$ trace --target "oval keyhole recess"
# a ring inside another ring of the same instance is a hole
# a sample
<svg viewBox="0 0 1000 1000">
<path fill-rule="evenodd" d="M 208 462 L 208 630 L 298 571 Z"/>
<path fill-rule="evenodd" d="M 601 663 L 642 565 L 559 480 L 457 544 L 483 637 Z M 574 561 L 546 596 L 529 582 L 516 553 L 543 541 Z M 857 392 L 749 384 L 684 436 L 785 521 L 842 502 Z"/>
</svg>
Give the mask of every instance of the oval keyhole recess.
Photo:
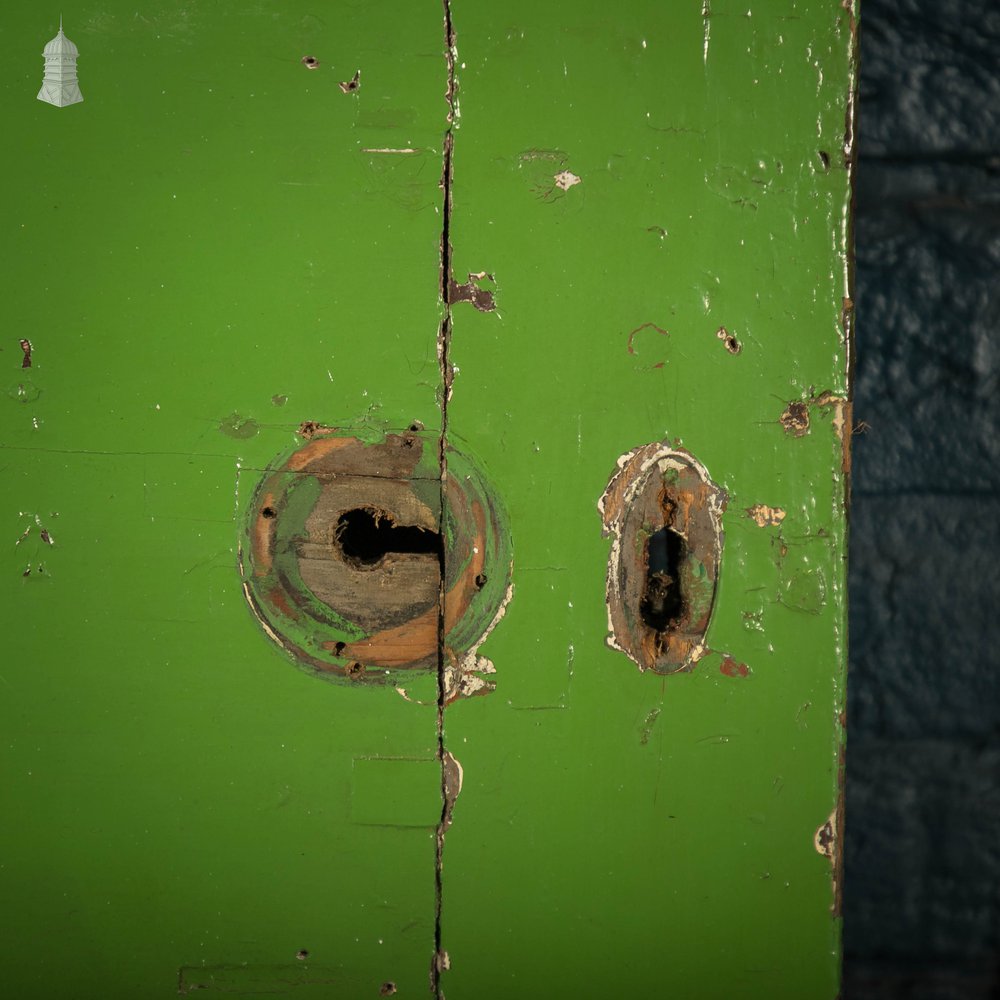
<svg viewBox="0 0 1000 1000">
<path fill-rule="evenodd" d="M 625 653 L 643 669 L 665 674 L 690 668 L 701 655 L 714 601 L 722 547 L 721 515 L 726 495 L 712 482 L 703 466 L 688 451 L 655 442 L 622 456 L 600 504 L 606 533 L 614 538 L 608 568 L 606 597 L 612 633 L 608 644 Z"/>
<path fill-rule="evenodd" d="M 437 670 L 442 653 L 447 664 L 460 659 L 480 641 L 502 604 L 510 579 L 510 542 L 502 509 L 475 464 L 453 448 L 447 448 L 447 475 L 441 480 L 437 434 L 425 431 L 387 433 L 364 439 L 304 424 L 305 444 L 275 461 L 256 489 L 248 514 L 241 554 L 246 598 L 269 636 L 308 668 L 329 677 L 392 682 L 397 671 Z M 444 649 L 439 649 L 443 623 Z"/>
</svg>

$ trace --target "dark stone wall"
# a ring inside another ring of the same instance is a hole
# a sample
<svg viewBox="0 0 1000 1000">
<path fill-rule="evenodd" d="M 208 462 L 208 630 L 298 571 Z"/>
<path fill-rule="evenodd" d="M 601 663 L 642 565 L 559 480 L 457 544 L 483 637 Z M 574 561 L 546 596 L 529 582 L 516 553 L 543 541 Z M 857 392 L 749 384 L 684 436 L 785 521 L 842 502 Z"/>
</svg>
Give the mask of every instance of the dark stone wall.
<svg viewBox="0 0 1000 1000">
<path fill-rule="evenodd" d="M 844 1000 L 986 1000 L 1000 995 L 1000 391 L 1000 0 L 862 0 L 860 115 L 856 229 L 856 419 L 863 422 L 855 439 L 850 588 L 851 642 L 849 684 L 844 916 Z"/>
</svg>

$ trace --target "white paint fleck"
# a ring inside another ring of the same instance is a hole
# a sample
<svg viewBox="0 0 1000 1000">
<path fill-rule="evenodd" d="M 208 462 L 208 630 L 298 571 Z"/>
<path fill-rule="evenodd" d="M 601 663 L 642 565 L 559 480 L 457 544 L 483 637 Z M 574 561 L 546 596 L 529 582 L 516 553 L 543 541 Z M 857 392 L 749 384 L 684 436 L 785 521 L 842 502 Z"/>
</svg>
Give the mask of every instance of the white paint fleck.
<svg viewBox="0 0 1000 1000">
<path fill-rule="evenodd" d="M 703 20 L 703 63 L 707 65 L 710 41 L 711 19 L 711 9 L 710 0 L 703 0 L 701 12 Z"/>
</svg>

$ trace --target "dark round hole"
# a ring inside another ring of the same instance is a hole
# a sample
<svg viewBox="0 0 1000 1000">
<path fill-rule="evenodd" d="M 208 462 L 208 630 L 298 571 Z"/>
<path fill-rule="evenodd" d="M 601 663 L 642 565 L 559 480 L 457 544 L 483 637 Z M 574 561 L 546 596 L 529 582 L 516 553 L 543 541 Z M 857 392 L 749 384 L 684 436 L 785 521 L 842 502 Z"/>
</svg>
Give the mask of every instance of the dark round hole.
<svg viewBox="0 0 1000 1000">
<path fill-rule="evenodd" d="M 347 675 L 351 677 L 357 677 L 364 673 L 364 666 L 359 662 L 355 661 L 346 668 Z"/>
<path fill-rule="evenodd" d="M 274 508 L 270 506 L 267 506 L 262 509 L 261 513 L 264 518 L 271 519 L 276 516 L 276 512 Z"/>
<path fill-rule="evenodd" d="M 338 641 L 335 645 L 334 649 L 335 655 L 339 656 L 343 654 L 344 649 L 346 648 L 346 644 L 342 641 Z"/>
<path fill-rule="evenodd" d="M 475 578 L 475 584 L 477 588 L 481 590 L 486 584 L 488 580 L 487 575 L 480 573 Z"/>
<path fill-rule="evenodd" d="M 391 981 L 385 981 L 380 988 L 380 996 L 391 996 L 397 992 L 397 988 L 395 983 Z"/>
<path fill-rule="evenodd" d="M 407 428 L 412 432 L 418 432 L 424 430 L 424 425 L 419 421 L 415 421 Z"/>
<path fill-rule="evenodd" d="M 313 56 L 304 56 L 302 59 L 302 63 L 310 69 L 318 67 L 318 59 Z"/>
<path fill-rule="evenodd" d="M 677 623 L 684 613 L 684 603 L 681 585 L 682 568 L 686 553 L 686 541 L 668 524 L 649 537 L 646 548 L 647 566 L 646 586 L 640 604 L 640 614 L 643 622 L 657 633 L 664 633 Z"/>
<path fill-rule="evenodd" d="M 343 513 L 338 520 L 334 534 L 335 543 L 349 561 L 353 561 L 357 568 L 373 567 L 385 556 L 391 553 L 404 554 L 439 553 L 441 549 L 441 536 L 436 532 L 418 526 L 398 525 L 388 513 L 370 508 L 357 508 Z"/>
</svg>

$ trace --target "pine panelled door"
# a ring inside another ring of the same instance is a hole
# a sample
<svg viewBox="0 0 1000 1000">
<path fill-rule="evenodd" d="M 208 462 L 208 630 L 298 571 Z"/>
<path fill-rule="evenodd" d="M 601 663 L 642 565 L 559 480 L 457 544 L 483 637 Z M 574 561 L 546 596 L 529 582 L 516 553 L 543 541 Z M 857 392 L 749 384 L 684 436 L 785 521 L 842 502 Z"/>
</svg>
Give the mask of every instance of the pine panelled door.
<svg viewBox="0 0 1000 1000">
<path fill-rule="evenodd" d="M 537 998 L 834 999 L 839 990 L 841 800 L 846 642 L 845 545 L 850 456 L 851 232 L 856 13 L 851 0 L 641 0 L 621 6 L 527 2 L 89 0 L 64 10 L 13 0 L 0 11 L 3 154 L 0 443 L 3 617 L 0 866 L 4 995 L 24 1000 L 162 1000 L 174 996 Z"/>
</svg>

